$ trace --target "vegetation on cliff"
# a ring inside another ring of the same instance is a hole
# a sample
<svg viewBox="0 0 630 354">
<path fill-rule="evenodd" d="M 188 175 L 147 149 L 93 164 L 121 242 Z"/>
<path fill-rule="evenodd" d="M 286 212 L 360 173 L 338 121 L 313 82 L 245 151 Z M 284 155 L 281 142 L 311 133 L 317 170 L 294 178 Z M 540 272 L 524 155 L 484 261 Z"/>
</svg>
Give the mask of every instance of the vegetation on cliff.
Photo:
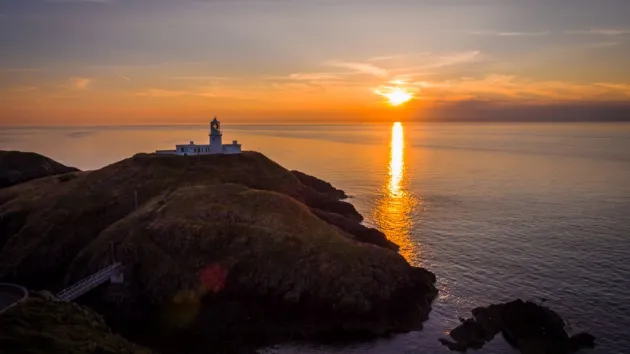
<svg viewBox="0 0 630 354">
<path fill-rule="evenodd" d="M 92 354 L 150 354 L 150 351 L 129 342 L 119 335 L 112 333 L 111 329 L 106 325 L 102 317 L 93 311 L 75 304 L 51 301 L 40 298 L 31 298 L 9 309 L 0 315 L 0 353 L 5 354 Z"/>
<path fill-rule="evenodd" d="M 0 150 L 0 188 L 8 187 L 20 183 L 29 181 L 35 179 L 49 176 L 74 172 L 79 170 L 72 167 L 68 167 L 60 163 L 39 154 L 30 152 L 8 151 L 4 151 Z"/>
<path fill-rule="evenodd" d="M 299 177 L 258 153 L 248 152 L 237 155 L 212 155 L 188 157 L 141 154 L 95 171 L 75 173 L 74 179 L 42 179 L 0 190 L 0 279 L 17 282 L 32 288 L 59 289 L 110 263 L 110 245 L 114 245 L 126 269 L 126 283 L 114 292 L 113 285 L 98 289 L 84 300 L 110 316 L 113 323 L 137 328 L 135 324 L 155 325 L 160 333 L 177 333 L 195 337 L 195 342 L 231 338 L 260 340 L 309 337 L 331 333 L 381 334 L 418 328 L 430 310 L 430 304 L 437 292 L 434 275 L 428 271 L 410 266 L 381 232 L 361 225 L 362 217 L 351 204 L 340 201 L 340 192 L 311 176 Z"/>
</svg>

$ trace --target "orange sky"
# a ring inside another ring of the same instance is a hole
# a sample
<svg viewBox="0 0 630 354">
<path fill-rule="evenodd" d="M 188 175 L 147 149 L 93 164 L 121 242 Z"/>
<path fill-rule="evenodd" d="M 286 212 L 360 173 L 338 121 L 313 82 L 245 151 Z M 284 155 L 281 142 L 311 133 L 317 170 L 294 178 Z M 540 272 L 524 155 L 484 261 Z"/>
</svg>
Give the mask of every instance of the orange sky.
<svg viewBox="0 0 630 354">
<path fill-rule="evenodd" d="M 515 107 L 545 105 L 604 105 L 630 102 L 630 70 L 623 58 L 630 58 L 630 23 L 621 13 L 630 7 L 626 1 L 607 0 L 609 7 L 578 1 L 571 7 L 549 4 L 511 5 L 479 0 L 469 1 L 455 0 L 446 7 L 427 0 L 362 6 L 343 0 L 336 5 L 317 1 L 286 4 L 267 2 L 249 6 L 239 2 L 201 3 L 190 1 L 128 4 L 117 0 L 87 1 L 59 1 L 27 0 L 0 8 L 0 34 L 0 121 L 0 125 L 50 125 L 199 124 L 216 114 L 233 123 L 322 122 L 347 122 L 420 119 L 430 111 L 439 118 L 437 108 L 469 102 Z M 415 95 L 412 101 L 401 107 L 391 107 L 386 98 L 375 93 L 396 88 Z"/>
</svg>

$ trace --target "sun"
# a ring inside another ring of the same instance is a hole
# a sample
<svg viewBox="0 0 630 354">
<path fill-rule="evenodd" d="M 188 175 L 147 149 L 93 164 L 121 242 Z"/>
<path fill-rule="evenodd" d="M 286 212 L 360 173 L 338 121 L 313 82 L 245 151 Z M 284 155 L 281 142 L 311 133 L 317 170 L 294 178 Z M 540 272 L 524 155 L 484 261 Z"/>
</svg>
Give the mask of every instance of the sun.
<svg viewBox="0 0 630 354">
<path fill-rule="evenodd" d="M 384 96 L 392 106 L 399 106 L 409 101 L 414 97 L 413 94 L 405 89 L 398 87 L 389 87 L 385 92 L 378 90 L 374 91 L 379 95 Z"/>
<path fill-rule="evenodd" d="M 389 103 L 394 106 L 398 106 L 402 104 L 407 102 L 413 98 L 413 95 L 403 89 L 400 88 L 396 88 L 390 92 L 385 94 L 384 96 L 388 99 Z"/>
</svg>

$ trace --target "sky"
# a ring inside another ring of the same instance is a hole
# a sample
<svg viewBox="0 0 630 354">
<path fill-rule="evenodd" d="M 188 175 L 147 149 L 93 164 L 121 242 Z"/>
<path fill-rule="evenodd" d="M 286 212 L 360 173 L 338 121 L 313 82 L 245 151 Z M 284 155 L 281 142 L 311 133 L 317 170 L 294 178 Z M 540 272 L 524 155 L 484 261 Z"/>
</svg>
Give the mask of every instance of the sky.
<svg viewBox="0 0 630 354">
<path fill-rule="evenodd" d="M 235 123 L 412 121 L 433 120 L 630 120 L 630 0 L 179 0 L 0 0 L 0 125 L 100 125 L 191 124 L 204 123 L 215 114 Z M 413 95 L 412 101 L 393 107 L 380 93 L 399 89 Z"/>
</svg>

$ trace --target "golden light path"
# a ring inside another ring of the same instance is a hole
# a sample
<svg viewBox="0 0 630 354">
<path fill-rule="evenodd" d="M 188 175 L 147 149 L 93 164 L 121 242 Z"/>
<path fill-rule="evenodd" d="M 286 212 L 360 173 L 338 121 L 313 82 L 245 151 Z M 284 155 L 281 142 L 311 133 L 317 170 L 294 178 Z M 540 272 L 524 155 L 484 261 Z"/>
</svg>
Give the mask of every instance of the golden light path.
<svg viewBox="0 0 630 354">
<path fill-rule="evenodd" d="M 378 228 L 384 232 L 389 239 L 400 246 L 400 254 L 414 264 L 418 265 L 421 263 L 419 246 L 413 243 L 410 236 L 412 224 L 412 213 L 418 203 L 415 197 L 406 190 L 405 171 L 406 173 L 404 127 L 399 121 L 392 125 L 389 160 L 388 177 L 384 184 L 383 191 L 383 195 L 377 204 L 374 214 L 374 220 Z"/>
<path fill-rule="evenodd" d="M 392 128 L 392 136 L 390 146 L 389 185 L 389 193 L 391 197 L 398 198 L 402 197 L 404 193 L 401 193 L 401 182 L 403 177 L 404 167 L 404 140 L 403 127 L 401 123 L 395 122 Z"/>
</svg>

